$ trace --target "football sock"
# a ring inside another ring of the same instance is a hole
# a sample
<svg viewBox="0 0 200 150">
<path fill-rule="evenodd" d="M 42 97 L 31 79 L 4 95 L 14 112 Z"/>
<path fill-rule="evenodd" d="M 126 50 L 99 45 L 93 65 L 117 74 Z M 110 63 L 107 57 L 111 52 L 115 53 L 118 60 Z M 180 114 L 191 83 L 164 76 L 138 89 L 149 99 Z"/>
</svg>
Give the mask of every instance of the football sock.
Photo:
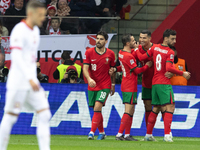
<svg viewBox="0 0 200 150">
<path fill-rule="evenodd" d="M 130 116 L 126 113 L 124 113 L 122 118 L 121 121 L 120 127 L 118 133 L 124 134 L 123 133 L 126 127 L 128 119 L 130 119 Z"/>
<path fill-rule="evenodd" d="M 145 113 L 145 117 L 146 127 L 147 129 L 148 122 L 148 118 L 151 112 L 152 111 L 146 111 Z"/>
<path fill-rule="evenodd" d="M 149 116 L 148 121 L 147 130 L 147 134 L 152 134 L 155 123 L 158 115 L 159 114 L 152 111 Z"/>
<path fill-rule="evenodd" d="M 95 111 L 92 119 L 92 123 L 91 132 L 95 133 L 95 132 L 101 121 L 101 115 L 102 117 L 101 111 Z"/>
<path fill-rule="evenodd" d="M 173 115 L 173 113 L 165 111 L 167 112 L 165 112 L 164 123 L 164 130 L 165 134 L 170 134 L 171 130 L 171 126 Z"/>
<path fill-rule="evenodd" d="M 1 124 L 0 129 L 0 150 L 6 150 L 7 148 L 7 147 L 9 140 L 11 131 L 13 126 L 16 122 L 18 117 L 13 115 L 8 114 L 4 114 Z"/>
<path fill-rule="evenodd" d="M 128 114 L 129 117 L 127 117 L 127 123 L 125 129 L 125 135 L 130 135 L 130 131 L 131 129 L 133 117 L 132 115 Z"/>
<path fill-rule="evenodd" d="M 130 134 L 125 134 L 124 138 L 128 137 Z"/>
<path fill-rule="evenodd" d="M 51 114 L 49 110 L 45 110 L 37 114 L 38 118 L 37 130 L 36 131 L 38 140 L 39 148 L 41 150 L 50 150 L 50 130 L 49 121 L 51 117 Z"/>
<path fill-rule="evenodd" d="M 100 113 L 101 115 L 101 120 L 98 127 L 99 131 L 99 133 L 103 134 L 104 133 L 103 122 L 103 118 L 102 113 Z"/>
</svg>

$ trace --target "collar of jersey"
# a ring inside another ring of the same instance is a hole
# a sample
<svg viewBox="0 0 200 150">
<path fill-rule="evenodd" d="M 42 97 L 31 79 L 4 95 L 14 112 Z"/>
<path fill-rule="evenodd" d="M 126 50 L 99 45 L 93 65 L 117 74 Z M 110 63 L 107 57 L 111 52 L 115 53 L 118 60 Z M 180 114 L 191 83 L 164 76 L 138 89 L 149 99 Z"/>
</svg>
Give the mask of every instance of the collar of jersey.
<svg viewBox="0 0 200 150">
<path fill-rule="evenodd" d="M 105 52 L 103 54 L 99 54 L 96 49 L 96 48 L 95 46 L 95 51 L 98 55 L 102 55 L 106 53 L 107 49 L 108 48 L 105 48 Z"/>
<path fill-rule="evenodd" d="M 147 49 L 146 51 L 142 45 L 142 49 L 146 52 L 147 52 Z M 153 44 L 153 42 L 151 45 L 152 48 Z"/>
<path fill-rule="evenodd" d="M 169 47 L 169 46 L 161 44 L 161 46 L 168 47 Z"/>
<path fill-rule="evenodd" d="M 33 30 L 33 28 L 31 28 L 26 22 L 24 18 L 21 22 L 23 22 L 29 29 Z"/>
</svg>

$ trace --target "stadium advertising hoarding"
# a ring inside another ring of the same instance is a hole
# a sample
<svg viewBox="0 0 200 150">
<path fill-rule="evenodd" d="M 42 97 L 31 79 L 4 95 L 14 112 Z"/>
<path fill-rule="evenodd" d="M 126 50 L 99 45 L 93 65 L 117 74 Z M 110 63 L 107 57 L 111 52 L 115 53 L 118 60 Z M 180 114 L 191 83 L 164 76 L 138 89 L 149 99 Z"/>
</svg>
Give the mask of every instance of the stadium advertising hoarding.
<svg viewBox="0 0 200 150">
<path fill-rule="evenodd" d="M 87 135 L 91 127 L 91 120 L 93 112 L 92 108 L 88 108 L 88 103 L 87 84 L 42 84 L 46 92 L 50 105 L 52 116 L 50 121 L 51 131 L 52 134 L 70 135 Z M 194 86 L 193 87 L 187 86 L 174 86 L 173 89 L 174 89 L 176 104 L 176 109 L 173 117 L 172 130 L 173 136 L 188 137 L 200 137 L 200 132 L 199 128 L 200 126 L 199 109 L 200 93 L 197 91 L 200 91 L 200 87 Z M 116 92 L 114 96 L 108 98 L 106 105 L 103 109 L 102 113 L 104 117 L 104 125 L 105 131 L 107 135 L 116 135 L 120 125 L 120 120 L 123 114 L 124 110 L 124 106 L 122 103 L 122 95 L 120 89 L 120 85 L 116 85 Z M 12 134 L 35 134 L 35 130 L 37 123 L 37 115 L 31 110 L 27 108 L 23 108 L 21 114 L 17 123 L 12 130 Z M 132 125 L 131 134 L 137 136 L 145 136 L 146 130 L 144 119 L 145 112 L 142 100 L 141 99 L 141 84 L 138 87 L 138 103 L 135 108 L 135 112 Z M 159 114 L 157 120 L 154 131 L 154 136 L 163 136 L 164 132 L 163 130 L 164 126 L 161 114 Z M 5 84 L 0 82 L 0 119 L 3 115 L 3 108 L 5 104 Z"/>
</svg>

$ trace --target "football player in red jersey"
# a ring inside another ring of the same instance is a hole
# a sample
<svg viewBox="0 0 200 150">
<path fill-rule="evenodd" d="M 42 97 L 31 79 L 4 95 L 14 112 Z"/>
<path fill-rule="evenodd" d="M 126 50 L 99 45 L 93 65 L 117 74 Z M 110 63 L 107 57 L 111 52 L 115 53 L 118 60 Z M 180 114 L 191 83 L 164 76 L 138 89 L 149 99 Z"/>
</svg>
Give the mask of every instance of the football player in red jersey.
<svg viewBox="0 0 200 150">
<path fill-rule="evenodd" d="M 94 108 L 94 114 L 92 120 L 91 130 L 88 136 L 89 141 L 94 139 L 94 134 L 97 128 L 99 129 L 99 135 L 97 139 L 98 140 L 106 139 L 105 138 L 105 134 L 103 126 L 103 117 L 101 112 L 103 107 L 110 92 L 112 97 L 115 91 L 115 74 L 111 75 L 110 77 L 109 71 L 110 67 L 114 67 L 115 65 L 115 55 L 113 51 L 107 48 L 105 48 L 106 42 L 107 44 L 108 37 L 107 33 L 103 31 L 101 31 L 97 33 L 96 38 L 96 47 L 91 48 L 86 51 L 85 54 L 86 59 L 85 57 L 83 68 L 83 72 L 88 82 L 88 90 L 89 106 Z"/>
<path fill-rule="evenodd" d="M 154 105 L 154 107 L 152 111 L 149 116 L 148 121 L 147 131 L 146 135 L 144 139 L 146 141 L 153 141 L 155 140 L 153 136 L 152 137 L 152 133 L 160 107 L 161 105 L 161 111 L 164 112 L 164 133 L 165 131 L 164 141 L 169 142 L 173 142 L 172 135 L 170 134 L 171 130 L 171 126 L 173 114 L 175 109 L 175 105 L 174 96 L 172 88 L 170 81 L 171 80 L 164 75 L 168 71 L 172 73 L 180 75 L 188 79 L 190 78 L 190 73 L 177 70 L 173 67 L 174 57 L 174 51 L 169 48 L 169 46 L 173 46 L 176 42 L 176 31 L 169 29 L 167 29 L 163 34 L 163 43 L 161 44 L 156 44 L 149 49 L 145 55 L 144 53 L 141 57 L 140 55 L 140 60 L 144 60 L 148 58 L 153 56 L 154 66 L 154 74 L 152 84 L 152 105 Z"/>
<path fill-rule="evenodd" d="M 123 104 L 125 104 L 125 111 L 123 115 L 118 133 L 116 136 L 116 140 L 117 140 L 138 141 L 130 135 L 130 132 L 132 124 L 133 117 L 135 104 L 137 104 L 137 75 L 142 72 L 146 71 L 150 66 L 151 68 L 152 63 L 151 61 L 146 63 L 142 68 L 138 68 L 137 65 L 136 60 L 132 54 L 131 53 L 132 49 L 133 49 L 136 42 L 134 38 L 131 34 L 124 34 L 122 38 L 122 42 L 124 46 L 123 50 L 120 50 L 118 57 L 120 64 L 120 66 L 116 69 L 121 72 L 122 70 L 123 75 L 122 79 L 121 88 L 123 100 Z M 125 136 L 123 136 L 123 133 L 125 129 Z"/>
</svg>

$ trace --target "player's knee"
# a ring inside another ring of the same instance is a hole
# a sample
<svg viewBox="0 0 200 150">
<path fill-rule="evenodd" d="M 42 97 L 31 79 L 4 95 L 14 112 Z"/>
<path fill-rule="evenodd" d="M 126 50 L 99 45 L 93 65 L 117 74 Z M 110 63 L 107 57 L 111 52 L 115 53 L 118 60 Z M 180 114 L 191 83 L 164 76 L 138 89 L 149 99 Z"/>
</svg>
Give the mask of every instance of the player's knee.
<svg viewBox="0 0 200 150">
<path fill-rule="evenodd" d="M 38 114 L 38 120 L 44 122 L 49 122 L 49 121 L 51 117 L 51 113 L 49 109 L 42 111 L 39 113 Z"/>
</svg>

